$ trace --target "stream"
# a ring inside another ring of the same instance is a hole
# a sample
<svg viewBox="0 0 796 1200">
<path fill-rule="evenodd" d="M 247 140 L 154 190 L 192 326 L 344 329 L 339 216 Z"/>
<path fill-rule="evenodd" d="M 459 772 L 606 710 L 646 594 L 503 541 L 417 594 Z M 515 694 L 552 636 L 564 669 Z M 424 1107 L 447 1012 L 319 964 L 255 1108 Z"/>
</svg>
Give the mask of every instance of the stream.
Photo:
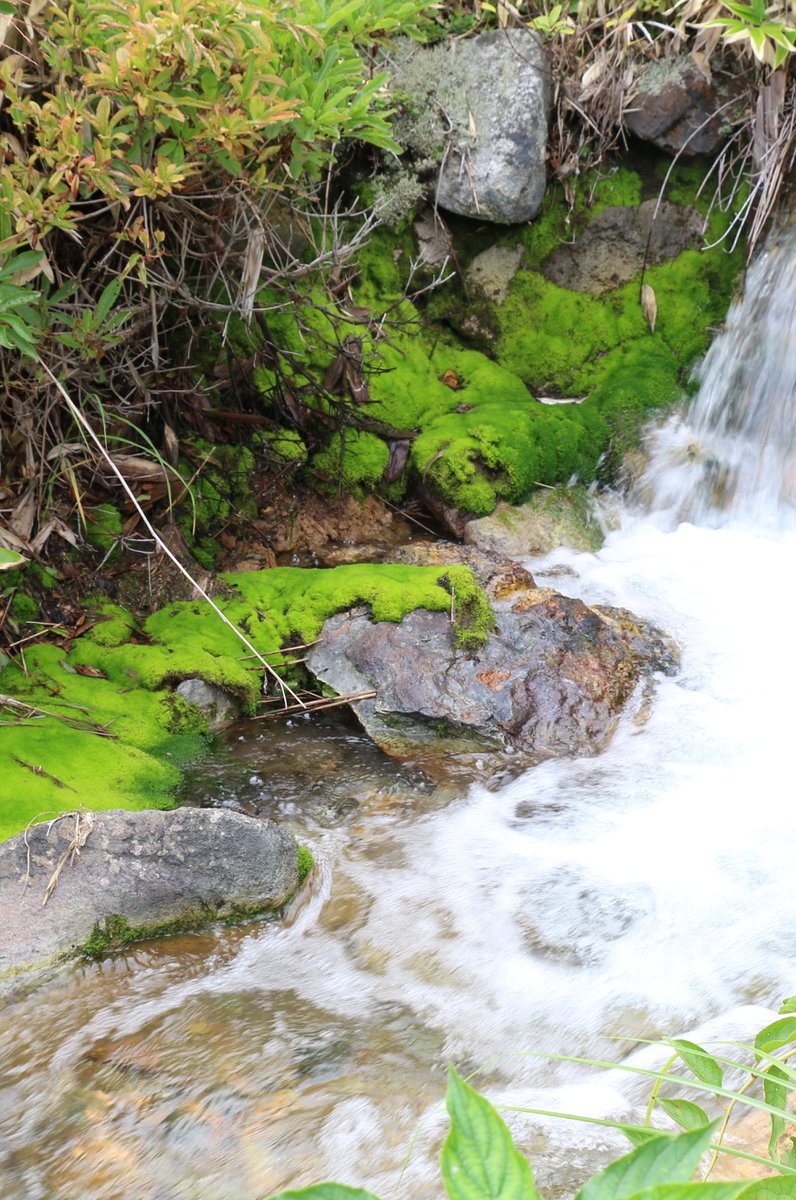
<svg viewBox="0 0 796 1200">
<path fill-rule="evenodd" d="M 656 1038 L 708 1024 L 706 1033 L 749 1036 L 796 986 L 796 879 L 794 875 L 793 696 L 796 656 L 791 599 L 796 588 L 796 319 L 792 237 L 773 241 L 749 272 L 746 293 L 703 363 L 701 390 L 690 412 L 651 434 L 652 462 L 599 554 L 560 552 L 529 564 L 538 581 L 593 602 L 621 605 L 663 626 L 682 647 L 682 671 L 631 706 L 610 748 L 598 757 L 549 762 L 496 786 L 432 785 L 381 755 L 352 724 L 329 716 L 270 725 L 242 722 L 187 781 L 190 798 L 275 816 L 315 853 L 317 869 L 284 923 L 262 922 L 141 944 L 98 963 L 78 965 L 0 1014 L 0 1193 L 5 1200 L 254 1200 L 326 1177 L 412 1200 L 441 1194 L 436 1171 L 447 1061 L 479 1073 L 479 1085 L 494 1098 L 539 1108 L 621 1119 L 638 1117 L 645 1094 L 618 1075 L 534 1056 L 538 1051 L 623 1059 L 636 1038 Z M 565 1196 L 625 1143 L 610 1131 L 546 1118 L 524 1119 L 516 1127 L 547 1200 Z"/>
</svg>

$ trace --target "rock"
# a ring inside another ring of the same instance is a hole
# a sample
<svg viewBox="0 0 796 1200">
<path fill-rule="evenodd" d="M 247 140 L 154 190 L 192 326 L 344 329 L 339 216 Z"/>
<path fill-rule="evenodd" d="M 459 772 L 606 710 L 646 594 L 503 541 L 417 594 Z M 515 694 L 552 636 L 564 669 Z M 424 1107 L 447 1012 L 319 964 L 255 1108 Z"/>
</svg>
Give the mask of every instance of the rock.
<svg viewBox="0 0 796 1200">
<path fill-rule="evenodd" d="M 664 150 L 689 156 L 714 153 L 731 131 L 735 105 L 727 103 L 742 96 L 743 84 L 737 78 L 723 77 L 718 82 L 700 69 L 690 56 L 674 56 L 651 63 L 643 69 L 637 80 L 637 92 L 625 119 L 627 130 L 639 138 L 650 142 Z"/>
<path fill-rule="evenodd" d="M 563 867 L 540 877 L 525 888 L 521 900 L 523 907 L 517 918 L 527 946 L 534 954 L 572 965 L 594 965 L 606 957 L 611 942 L 618 940 L 638 921 L 650 915 L 655 907 L 652 888 L 642 884 L 619 886 L 606 880 L 591 876 L 580 868 Z"/>
<path fill-rule="evenodd" d="M 409 565 L 426 566 L 466 565 L 471 569 L 491 601 L 495 602 L 520 593 L 524 593 L 536 586 L 533 577 L 525 567 L 501 555 L 493 554 L 478 547 L 443 541 L 429 541 L 417 540 L 393 552 L 388 561 Z"/>
<path fill-rule="evenodd" d="M 280 909 L 300 885 L 296 841 L 271 821 L 254 819 L 234 813 L 183 807 L 174 811 L 100 812 L 86 815 L 92 826 L 78 857 L 64 864 L 55 889 L 45 906 L 42 902 L 47 883 L 69 845 L 75 826 L 74 817 L 37 825 L 24 834 L 0 843 L 0 989 L 15 985 L 22 973 L 77 955 L 98 932 L 97 947 L 116 936 L 122 942 L 163 931 L 164 927 L 197 928 L 218 918 Z M 25 884 L 30 847 L 30 878 Z"/>
<path fill-rule="evenodd" d="M 583 602 L 516 580 L 503 599 L 495 599 L 496 631 L 479 652 L 466 654 L 455 648 L 449 615 L 416 610 L 398 624 L 373 623 L 363 609 L 328 619 L 318 644 L 309 652 L 308 665 L 314 675 L 341 695 L 376 689 L 377 697 L 351 705 L 371 738 L 386 752 L 401 759 L 413 759 L 433 773 L 452 759 L 459 770 L 498 764 L 495 752 L 521 752 L 526 762 L 577 754 L 595 754 L 607 744 L 638 681 L 657 670 L 674 673 L 677 653 L 662 635 L 634 618 L 629 629 L 623 629 L 623 614 L 589 608 Z"/>
<path fill-rule="evenodd" d="M 545 277 L 558 285 L 576 291 L 598 295 L 622 285 L 641 273 L 645 263 L 650 266 L 673 260 L 684 250 L 700 244 L 704 220 L 697 210 L 691 207 L 662 202 L 654 218 L 657 201 L 649 200 L 636 207 L 620 206 L 606 208 L 596 216 L 574 242 L 561 245 L 544 260 L 540 268 Z"/>
<path fill-rule="evenodd" d="M 239 715 L 239 704 L 231 694 L 218 687 L 199 678 L 191 678 L 181 682 L 175 689 L 186 701 L 199 709 L 205 717 L 211 729 L 218 730 L 230 723 Z"/>
<path fill-rule="evenodd" d="M 466 274 L 467 282 L 472 288 L 500 306 L 506 298 L 511 282 L 519 268 L 522 260 L 523 249 L 521 245 L 511 247 L 495 245 L 482 252 L 473 259 Z"/>
<path fill-rule="evenodd" d="M 525 505 L 512 506 L 501 502 L 490 516 L 470 521 L 464 528 L 464 540 L 466 544 L 491 554 L 513 557 L 545 554 L 562 545 L 578 551 L 594 551 L 603 544 L 603 532 L 598 522 L 590 499 L 582 490 L 574 489 L 539 490 Z"/>
<path fill-rule="evenodd" d="M 550 67 L 540 38 L 528 29 L 496 30 L 429 48 L 405 41 L 399 44 L 391 58 L 392 88 L 400 108 L 394 124 L 394 135 L 421 174 L 439 168 L 434 201 L 449 212 L 501 224 L 525 223 L 540 211 L 545 189 L 548 117 L 552 96 Z"/>
<path fill-rule="evenodd" d="M 466 40 L 451 43 L 449 53 L 451 67 L 462 81 L 463 98 L 468 110 L 469 143 L 451 147 L 440 172 L 436 199 L 443 208 L 457 214 L 503 224 L 525 223 L 540 212 L 546 184 L 547 120 L 552 98 L 551 74 L 542 42 L 534 32 L 526 29 L 490 31 Z"/>
</svg>

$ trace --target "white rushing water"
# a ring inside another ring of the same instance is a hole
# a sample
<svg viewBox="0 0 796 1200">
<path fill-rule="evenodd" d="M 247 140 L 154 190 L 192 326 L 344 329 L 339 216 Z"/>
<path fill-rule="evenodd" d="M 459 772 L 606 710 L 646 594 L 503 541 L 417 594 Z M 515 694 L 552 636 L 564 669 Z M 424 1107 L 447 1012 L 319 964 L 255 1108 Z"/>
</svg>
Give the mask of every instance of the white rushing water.
<svg viewBox="0 0 796 1200">
<path fill-rule="evenodd" d="M 793 246 L 774 246 L 749 273 L 746 296 L 706 359 L 700 396 L 689 414 L 659 431 L 644 488 L 655 512 L 629 511 L 597 555 L 560 552 L 532 568 L 539 579 L 590 601 L 624 606 L 666 628 L 682 649 L 682 669 L 630 712 L 609 750 L 598 757 L 547 763 L 494 792 L 480 787 L 443 803 L 439 795 L 314 836 L 320 866 L 312 894 L 285 929 L 267 926 L 214 940 L 211 953 L 138 952 L 8 1012 L 19 1052 L 0 1081 L 2 1194 L 10 1198 L 150 1196 L 157 1199 L 252 1200 L 268 1190 L 330 1176 L 389 1192 L 418 1120 L 425 1122 L 399 1194 L 433 1196 L 436 1112 L 446 1059 L 465 1069 L 487 1063 L 484 1086 L 516 1102 L 606 1116 L 628 1116 L 639 1099 L 618 1076 L 521 1056 L 521 1050 L 622 1057 L 628 1047 L 612 1037 L 669 1035 L 710 1020 L 707 1032 L 748 1036 L 766 1017 L 748 1005 L 773 1005 L 796 990 L 793 746 L 796 645 L 791 606 L 796 584 L 792 464 L 796 434 L 796 284 L 788 277 Z M 608 1135 L 546 1121 L 523 1134 L 544 1186 L 589 1172 L 591 1147 L 608 1148 Z M 157 1083 L 101 1075 L 108 1041 L 151 1057 Z"/>
</svg>

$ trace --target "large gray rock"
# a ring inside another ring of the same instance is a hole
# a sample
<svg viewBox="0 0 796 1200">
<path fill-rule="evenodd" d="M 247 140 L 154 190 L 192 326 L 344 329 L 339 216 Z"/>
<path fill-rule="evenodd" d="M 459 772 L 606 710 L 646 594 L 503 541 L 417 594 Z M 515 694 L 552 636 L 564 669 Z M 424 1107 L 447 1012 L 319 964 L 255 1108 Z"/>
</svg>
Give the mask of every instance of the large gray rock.
<svg viewBox="0 0 796 1200">
<path fill-rule="evenodd" d="M 46 966 L 79 953 L 92 936 L 106 931 L 109 942 L 129 940 L 170 927 L 196 928 L 217 918 L 279 909 L 300 884 L 296 841 L 273 822 L 224 811 L 182 808 L 174 811 L 104 812 L 83 814 L 80 834 L 86 838 L 78 854 L 64 862 L 53 895 L 43 904 L 45 889 L 77 829 L 74 816 L 35 826 L 27 832 L 0 844 L 0 990 L 13 984 L 26 969 Z"/>
<path fill-rule="evenodd" d="M 645 265 L 651 266 L 673 260 L 685 249 L 697 247 L 701 241 L 704 219 L 693 207 L 649 200 L 636 207 L 612 206 L 600 212 L 574 241 L 557 247 L 543 262 L 541 269 L 546 278 L 562 287 L 598 295 L 621 285 L 639 275 Z"/>
<path fill-rule="evenodd" d="M 641 677 L 659 669 L 671 674 L 676 668 L 676 652 L 660 633 L 621 610 L 596 610 L 547 588 L 536 588 L 527 573 L 509 574 L 494 603 L 497 628 L 482 650 L 468 654 L 456 648 L 448 615 L 417 610 L 398 624 L 374 623 L 363 609 L 328 619 L 319 642 L 309 653 L 308 666 L 316 677 L 343 695 L 375 689 L 377 695 L 352 706 L 371 738 L 388 753 L 439 773 L 439 765 L 481 769 L 503 759 L 484 759 L 493 752 L 519 751 L 526 761 L 597 752 L 609 741 L 626 703 Z"/>
<path fill-rule="evenodd" d="M 407 41 L 399 43 L 391 59 L 392 87 L 399 108 L 394 124 L 395 139 L 407 150 L 407 162 L 423 177 L 438 169 L 435 202 L 451 212 L 500 224 L 526 223 L 540 211 L 546 183 L 545 160 L 552 87 L 549 65 L 540 38 L 528 29 L 515 29 L 490 32 L 428 48 Z M 397 181 L 384 177 L 385 194 L 397 190 Z"/>
<path fill-rule="evenodd" d="M 548 117 L 552 96 L 550 69 L 540 38 L 527 28 L 486 32 L 468 40 L 452 42 L 449 51 L 450 68 L 460 80 L 469 118 L 469 143 L 451 147 L 440 173 L 437 195 L 438 203 L 450 212 L 503 224 L 527 222 L 539 213 L 545 190 Z"/>
</svg>

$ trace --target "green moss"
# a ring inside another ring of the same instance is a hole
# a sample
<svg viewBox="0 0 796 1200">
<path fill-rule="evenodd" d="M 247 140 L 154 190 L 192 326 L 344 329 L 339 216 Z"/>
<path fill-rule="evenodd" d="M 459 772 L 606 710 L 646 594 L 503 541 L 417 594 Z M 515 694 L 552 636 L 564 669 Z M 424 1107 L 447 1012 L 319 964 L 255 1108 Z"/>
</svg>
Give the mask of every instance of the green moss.
<svg viewBox="0 0 796 1200">
<path fill-rule="evenodd" d="M 122 534 L 122 518 L 115 506 L 109 503 L 103 503 L 87 509 L 86 516 L 85 538 L 88 543 L 103 555 L 117 548 L 117 544 Z"/>
<path fill-rule="evenodd" d="M 306 444 L 296 430 L 281 429 L 266 432 L 262 435 L 264 448 L 282 465 L 292 467 L 300 467 L 306 463 L 308 455 Z"/>
<path fill-rule="evenodd" d="M 11 602 L 10 613 L 11 617 L 18 623 L 23 623 L 36 620 L 39 615 L 39 607 L 36 601 L 31 597 L 18 591 L 13 597 Z"/>
<path fill-rule="evenodd" d="M 93 810 L 171 806 L 182 766 L 203 753 L 207 735 L 204 717 L 169 688 L 181 679 L 198 676 L 233 693 L 252 709 L 261 693 L 262 671 L 231 629 L 204 603 L 181 601 L 147 618 L 142 632 L 151 640 L 146 645 L 119 640 L 130 627 L 128 614 L 112 605 L 101 606 L 109 619 L 76 640 L 68 654 L 55 645 L 36 645 L 26 653 L 26 668 L 12 661 L 0 674 L 0 690 L 51 715 L 7 726 L 0 742 L 0 771 L 7 799 L 0 810 L 0 840 L 19 832 L 31 821 L 82 805 Z M 359 604 L 369 604 L 374 620 L 399 621 L 416 607 L 453 613 L 456 642 L 470 651 L 482 644 L 491 626 L 491 610 L 469 569 L 360 564 L 325 570 L 286 568 L 226 575 L 232 595 L 219 601 L 227 616 L 243 630 L 253 646 L 279 670 L 282 660 L 274 651 L 296 641 L 314 641 L 328 617 Z M 103 639 L 102 632 L 110 627 L 116 634 Z"/>
<path fill-rule="evenodd" d="M 450 590 L 452 600 L 453 622 L 457 646 L 467 651 L 474 652 L 481 648 L 485 643 L 489 634 L 495 630 L 494 613 L 483 590 L 476 582 L 469 568 L 462 566 L 451 566 L 440 582 Z"/>
<path fill-rule="evenodd" d="M 211 569 L 215 566 L 220 548 L 217 538 L 220 532 L 243 517 L 251 518 L 257 515 L 251 483 L 255 462 L 252 450 L 243 446 L 227 444 L 212 444 L 199 440 L 195 444 L 195 452 L 201 455 L 201 469 L 191 485 L 191 501 L 184 508 L 178 520 L 179 527 L 191 546 L 195 556 L 202 566 Z M 185 463 L 184 475 L 189 478 L 195 474 L 195 469 Z"/>
<path fill-rule="evenodd" d="M 130 613 L 120 606 L 109 602 L 104 602 L 93 608 L 92 617 L 98 622 L 83 636 L 98 646 L 115 647 L 127 642 L 134 627 L 134 619 Z"/>
<path fill-rule="evenodd" d="M 314 859 L 310 850 L 306 846 L 299 845 L 297 849 L 297 854 L 299 878 L 299 885 L 302 885 L 311 872 L 314 866 Z"/>
<path fill-rule="evenodd" d="M 310 472 L 324 491 L 335 493 L 341 485 L 345 491 L 357 496 L 366 495 L 378 486 L 389 460 L 389 450 L 384 440 L 370 433 L 347 428 L 344 433 L 335 433 L 324 450 L 314 455 L 310 462 Z"/>
</svg>

